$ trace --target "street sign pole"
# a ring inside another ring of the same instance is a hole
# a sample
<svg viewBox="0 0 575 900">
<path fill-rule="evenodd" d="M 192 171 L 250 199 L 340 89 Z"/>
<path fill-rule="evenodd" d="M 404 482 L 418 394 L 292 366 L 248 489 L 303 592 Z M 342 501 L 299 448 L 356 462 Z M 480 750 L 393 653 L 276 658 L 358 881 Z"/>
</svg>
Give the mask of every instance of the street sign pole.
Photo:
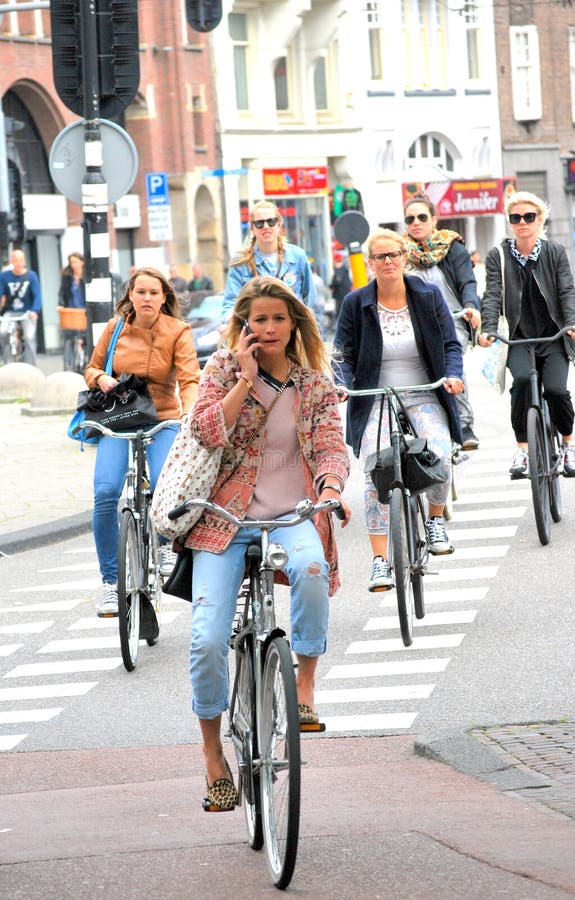
<svg viewBox="0 0 575 900">
<path fill-rule="evenodd" d="M 88 352 L 91 352 L 112 312 L 112 294 L 109 268 L 110 242 L 108 228 L 108 188 L 102 173 L 103 151 L 100 129 L 100 95 L 98 71 L 98 40 L 95 2 L 82 2 L 80 6 L 80 29 L 82 59 L 84 132 L 84 156 L 86 169 L 82 184 L 82 199 L 86 294 L 86 305 L 88 328 Z"/>
</svg>

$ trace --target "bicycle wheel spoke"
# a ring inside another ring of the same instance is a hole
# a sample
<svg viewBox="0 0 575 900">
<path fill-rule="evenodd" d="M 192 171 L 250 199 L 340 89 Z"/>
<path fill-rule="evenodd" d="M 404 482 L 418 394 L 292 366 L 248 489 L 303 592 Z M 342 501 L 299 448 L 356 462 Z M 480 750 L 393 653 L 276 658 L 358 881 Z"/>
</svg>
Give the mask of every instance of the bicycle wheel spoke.
<svg viewBox="0 0 575 900">
<path fill-rule="evenodd" d="M 283 638 L 274 638 L 267 648 L 263 673 L 261 710 L 258 723 L 263 826 L 265 846 L 270 873 L 276 886 L 284 889 L 291 881 L 296 859 L 299 830 L 300 786 L 300 754 L 299 721 L 293 664 L 289 647 Z"/>
<path fill-rule="evenodd" d="M 408 527 L 404 497 L 401 488 L 394 488 L 391 495 L 390 506 L 390 537 L 396 588 L 399 620 L 402 639 L 405 646 L 410 646 L 413 641 L 413 628 L 414 600 L 412 588 L 411 572 L 408 537 L 407 531 Z"/>
<path fill-rule="evenodd" d="M 137 661 L 139 649 L 140 614 L 141 562 L 138 544 L 136 523 L 130 510 L 124 510 L 121 517 L 120 523 L 118 547 L 118 617 L 121 649 L 123 662 L 127 671 L 132 671 L 135 667 Z"/>
</svg>

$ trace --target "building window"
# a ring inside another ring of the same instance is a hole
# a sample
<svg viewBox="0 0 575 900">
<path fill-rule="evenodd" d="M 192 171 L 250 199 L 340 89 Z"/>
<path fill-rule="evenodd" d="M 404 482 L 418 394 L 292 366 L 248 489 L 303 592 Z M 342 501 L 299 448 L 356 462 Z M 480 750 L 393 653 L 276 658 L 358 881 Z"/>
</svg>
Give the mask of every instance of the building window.
<svg viewBox="0 0 575 900">
<path fill-rule="evenodd" d="M 323 55 L 316 60 L 314 67 L 314 98 L 316 111 L 325 111 L 329 108 L 328 97 L 328 92 L 326 70 L 326 60 Z"/>
<path fill-rule="evenodd" d="M 233 55 L 235 84 L 236 106 L 237 110 L 244 111 L 249 109 L 248 72 L 248 36 L 247 15 L 242 13 L 231 13 L 228 17 L 228 23 L 229 33 L 233 43 Z"/>
<path fill-rule="evenodd" d="M 513 116 L 518 121 L 533 121 L 541 118 L 542 108 L 540 68 L 538 31 L 536 26 L 524 26 L 520 27 L 510 27 L 510 40 L 513 102 Z"/>
<path fill-rule="evenodd" d="M 3 106 L 7 156 L 16 166 L 20 173 L 21 178 L 22 192 L 26 194 L 50 194 L 56 191 L 49 171 L 48 156 L 41 136 L 33 117 L 24 103 L 16 93 L 9 89 L 1 102 Z"/>
<path fill-rule="evenodd" d="M 408 153 L 408 167 L 412 167 L 414 163 L 424 163 L 433 165 L 442 169 L 447 172 L 454 172 L 454 160 L 452 155 L 444 143 L 439 138 L 432 134 L 424 134 L 417 138 L 410 147 Z"/>
<path fill-rule="evenodd" d="M 569 52 L 570 74 L 571 111 L 571 117 L 573 122 L 575 123 L 575 27 L 571 26 L 569 28 Z"/>
<path fill-rule="evenodd" d="M 405 0 L 401 7 L 403 35 L 407 72 L 407 89 L 425 90 L 444 89 L 448 88 L 447 71 L 447 4 L 439 0 Z"/>
<path fill-rule="evenodd" d="M 284 112 L 289 110 L 289 91 L 288 82 L 287 61 L 287 57 L 281 57 L 274 63 L 273 75 L 274 81 L 276 110 Z"/>
<path fill-rule="evenodd" d="M 369 42 L 370 64 L 370 76 L 372 80 L 381 81 L 384 77 L 384 55 L 383 51 L 384 39 L 382 26 L 381 3 L 375 0 L 366 3 L 366 8 Z"/>
<path fill-rule="evenodd" d="M 467 0 L 464 6 L 463 13 L 466 25 L 467 58 L 468 74 L 468 80 L 479 80 L 481 76 L 480 51 L 480 38 L 478 0 Z"/>
</svg>

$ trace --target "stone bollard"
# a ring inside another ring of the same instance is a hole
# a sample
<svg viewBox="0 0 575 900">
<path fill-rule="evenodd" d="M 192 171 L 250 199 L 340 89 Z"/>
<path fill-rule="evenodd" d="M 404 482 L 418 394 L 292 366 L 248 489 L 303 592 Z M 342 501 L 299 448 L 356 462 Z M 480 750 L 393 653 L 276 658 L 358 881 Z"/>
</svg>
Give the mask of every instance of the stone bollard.
<svg viewBox="0 0 575 900">
<path fill-rule="evenodd" d="M 76 410 L 78 394 L 81 390 L 86 390 L 87 386 L 82 375 L 74 372 L 57 372 L 45 377 L 43 382 L 32 396 L 30 406 L 22 408 L 22 413 L 29 416 L 52 415 L 67 413 L 72 413 Z"/>
<path fill-rule="evenodd" d="M 9 363 L 0 367 L 0 402 L 20 402 L 24 400 L 30 400 L 45 380 L 45 376 L 39 368 L 30 364 L 17 362 L 18 363 Z"/>
</svg>

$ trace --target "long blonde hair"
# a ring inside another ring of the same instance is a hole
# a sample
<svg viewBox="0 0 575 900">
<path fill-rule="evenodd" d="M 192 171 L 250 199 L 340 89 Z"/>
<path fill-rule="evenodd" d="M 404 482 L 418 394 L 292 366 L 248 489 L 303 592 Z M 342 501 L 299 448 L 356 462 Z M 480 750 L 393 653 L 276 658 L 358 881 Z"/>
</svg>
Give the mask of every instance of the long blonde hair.
<svg viewBox="0 0 575 900">
<path fill-rule="evenodd" d="M 254 255 L 255 246 L 257 241 L 256 234 L 252 231 L 248 247 L 240 251 L 240 255 L 230 263 L 230 267 L 235 267 L 240 265 L 247 264 L 252 276 L 256 277 L 258 273 Z M 258 219 L 257 211 L 262 207 L 267 207 L 272 208 L 274 212 L 274 216 L 278 218 L 280 227 L 283 225 L 283 217 L 278 207 L 271 201 L 265 200 L 261 200 L 256 202 L 250 211 L 249 217 L 250 227 L 254 221 Z M 281 267 L 285 254 L 284 239 L 281 231 L 278 235 L 278 266 Z"/>
<path fill-rule="evenodd" d="M 289 316 L 294 324 L 290 340 L 286 348 L 286 357 L 303 368 L 313 369 L 331 375 L 330 359 L 313 313 L 282 280 L 269 276 L 258 276 L 245 283 L 238 295 L 226 333 L 226 344 L 234 351 L 237 347 L 241 330 L 250 313 L 252 301 L 259 298 L 271 297 L 285 302 Z"/>
</svg>

